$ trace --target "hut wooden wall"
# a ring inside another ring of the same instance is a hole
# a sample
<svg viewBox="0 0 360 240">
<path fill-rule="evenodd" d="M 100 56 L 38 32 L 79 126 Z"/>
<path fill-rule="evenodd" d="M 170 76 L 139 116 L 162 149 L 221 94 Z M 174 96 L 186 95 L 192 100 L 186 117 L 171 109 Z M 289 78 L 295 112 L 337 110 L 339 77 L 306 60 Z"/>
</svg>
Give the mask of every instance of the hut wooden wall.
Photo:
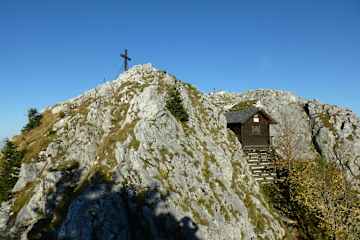
<svg viewBox="0 0 360 240">
<path fill-rule="evenodd" d="M 246 146 L 252 145 L 257 146 L 266 146 L 270 145 L 270 136 L 269 121 L 263 114 L 259 113 L 258 114 L 259 118 L 259 122 L 257 123 L 254 122 L 252 117 L 245 123 L 241 125 L 241 142 Z M 253 132 L 253 127 L 259 127 L 260 129 L 259 135 L 254 135 Z"/>
</svg>

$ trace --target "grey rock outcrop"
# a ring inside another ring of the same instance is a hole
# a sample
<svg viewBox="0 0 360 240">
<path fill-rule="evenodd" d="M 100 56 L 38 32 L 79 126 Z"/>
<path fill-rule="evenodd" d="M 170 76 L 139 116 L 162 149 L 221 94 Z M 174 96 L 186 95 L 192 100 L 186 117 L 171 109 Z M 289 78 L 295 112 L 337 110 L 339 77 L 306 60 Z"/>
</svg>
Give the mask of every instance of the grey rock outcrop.
<svg viewBox="0 0 360 240">
<path fill-rule="evenodd" d="M 174 232 L 189 239 L 281 239 L 285 232 L 275 215 L 268 208 L 260 192 L 259 186 L 251 176 L 240 144 L 233 133 L 226 128 L 226 122 L 222 108 L 217 107 L 209 98 L 198 91 L 193 86 L 177 81 L 175 77 L 155 69 L 150 64 L 133 67 L 114 81 L 106 83 L 78 97 L 46 109 L 43 115 L 52 119 L 49 129 L 50 134 L 45 134 L 42 141 L 47 143 L 43 150 L 21 167 L 32 171 L 21 174 L 15 189 L 15 197 L 8 202 L 11 207 L 2 211 L 7 224 L 0 225 L 2 236 L 19 236 L 23 239 L 47 237 L 55 237 L 61 239 L 92 239 L 96 235 L 100 239 L 124 239 L 128 236 L 135 236 L 133 217 L 141 213 L 141 228 L 151 237 L 159 239 L 176 239 L 176 234 L 166 236 L 166 232 Z M 168 89 L 176 84 L 185 109 L 189 115 L 189 121 L 181 123 L 166 109 L 165 105 Z M 155 189 L 160 197 L 155 203 L 150 194 L 146 194 L 148 188 Z M 106 180 L 104 184 L 91 184 L 93 178 L 99 174 Z M 136 199 L 136 203 L 133 207 L 126 199 Z M 166 230 L 159 230 L 157 226 L 163 226 Z M 135 195 L 131 195 L 132 189 Z"/>
<path fill-rule="evenodd" d="M 311 122 L 313 139 L 314 143 L 320 154 L 330 161 L 335 161 L 340 166 L 347 170 L 348 176 L 350 180 L 353 180 L 353 183 L 360 187 L 360 128 L 359 130 L 360 120 L 352 111 L 331 105 L 322 104 L 317 101 L 308 101 L 306 106 Z"/>
<path fill-rule="evenodd" d="M 275 148 L 281 155 L 281 149 L 278 148 L 281 136 L 289 126 L 293 131 L 295 142 L 294 147 L 296 158 L 300 160 L 310 160 L 320 156 L 329 161 L 334 161 L 341 167 L 345 169 L 350 180 L 359 187 L 360 179 L 360 120 L 352 111 L 338 107 L 333 105 L 323 104 L 315 100 L 306 100 L 298 97 L 288 92 L 272 90 L 255 90 L 243 94 L 219 92 L 210 94 L 209 97 L 214 104 L 226 111 L 230 109 L 240 102 L 247 102 L 251 101 L 255 102 L 258 107 L 263 109 L 271 115 L 279 124 L 271 126 L 271 132 Z"/>
<path fill-rule="evenodd" d="M 131 69 L 112 82 L 108 82 L 89 91 L 78 97 L 46 109 L 44 113 L 47 132 L 28 147 L 37 146 L 38 152 L 22 165 L 19 179 L 13 190 L 14 197 L 0 206 L 0 236 L 25 239 L 136 239 L 145 235 L 153 239 L 282 239 L 286 232 L 275 214 L 269 210 L 258 185 L 251 175 L 241 145 L 234 134 L 226 126 L 226 120 L 223 113 L 240 102 L 255 100 L 256 104 L 267 112 L 279 123 L 271 128 L 275 148 L 279 146 L 284 129 L 291 125 L 295 135 L 294 150 L 299 159 L 312 159 L 320 155 L 346 168 L 350 179 L 357 183 L 359 177 L 360 121 L 351 111 L 302 99 L 286 92 L 267 90 L 257 90 L 243 94 L 217 93 L 209 95 L 203 94 L 190 85 L 179 81 L 173 76 L 148 65 L 141 65 Z M 183 106 L 190 118 L 187 122 L 179 122 L 166 108 L 167 90 L 174 86 L 180 91 Z"/>
<path fill-rule="evenodd" d="M 25 187 L 28 182 L 30 182 L 34 181 L 37 177 L 42 168 L 43 168 L 45 164 L 44 162 L 40 162 L 38 163 L 34 163 L 28 164 L 26 163 L 22 164 L 21 169 L 20 167 L 19 179 L 14 187 L 12 191 L 15 192 L 19 191 L 20 190 Z"/>
</svg>

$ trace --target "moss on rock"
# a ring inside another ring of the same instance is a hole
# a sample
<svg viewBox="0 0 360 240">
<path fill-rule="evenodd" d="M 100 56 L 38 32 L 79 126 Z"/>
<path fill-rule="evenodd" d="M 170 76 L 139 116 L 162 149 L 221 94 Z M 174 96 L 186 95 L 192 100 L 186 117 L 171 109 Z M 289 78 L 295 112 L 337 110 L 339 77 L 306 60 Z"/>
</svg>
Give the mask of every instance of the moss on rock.
<svg viewBox="0 0 360 240">
<path fill-rule="evenodd" d="M 254 106 L 256 104 L 257 100 L 246 100 L 248 101 L 244 101 L 240 102 L 232 107 L 230 110 L 231 111 L 242 111 Z"/>
</svg>

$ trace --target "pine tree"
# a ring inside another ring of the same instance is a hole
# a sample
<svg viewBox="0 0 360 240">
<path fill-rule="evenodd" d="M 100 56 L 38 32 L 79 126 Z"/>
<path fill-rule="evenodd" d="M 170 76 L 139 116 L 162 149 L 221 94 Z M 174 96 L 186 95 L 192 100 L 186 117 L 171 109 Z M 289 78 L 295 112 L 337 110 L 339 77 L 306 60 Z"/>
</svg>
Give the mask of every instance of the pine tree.
<svg viewBox="0 0 360 240">
<path fill-rule="evenodd" d="M 10 140 L 6 140 L 4 147 L 1 151 L 0 168 L 0 202 L 7 200 L 11 192 L 11 190 L 15 185 L 18 178 L 19 172 L 20 167 L 23 156 L 23 152 L 17 150 L 17 146 L 12 142 Z"/>
<path fill-rule="evenodd" d="M 37 109 L 35 108 L 30 108 L 28 111 L 28 122 L 26 126 L 22 129 L 22 132 L 25 132 L 35 128 L 39 126 L 41 122 L 42 116 L 42 114 L 38 113 Z"/>
<path fill-rule="evenodd" d="M 167 99 L 166 104 L 166 108 L 172 113 L 174 117 L 178 119 L 179 121 L 184 122 L 188 121 L 189 117 L 184 107 L 183 106 L 181 97 L 180 93 L 176 87 L 174 86 L 169 90 Z"/>
</svg>

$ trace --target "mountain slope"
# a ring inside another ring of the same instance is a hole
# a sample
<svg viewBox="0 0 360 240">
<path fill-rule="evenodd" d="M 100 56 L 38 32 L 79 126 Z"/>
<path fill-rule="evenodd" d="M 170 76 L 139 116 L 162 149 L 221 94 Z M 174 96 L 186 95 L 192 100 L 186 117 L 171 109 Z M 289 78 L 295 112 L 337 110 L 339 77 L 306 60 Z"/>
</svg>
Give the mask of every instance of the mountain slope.
<svg viewBox="0 0 360 240">
<path fill-rule="evenodd" d="M 131 69 L 112 82 L 106 83 L 76 98 L 46 109 L 40 127 L 13 139 L 22 150 L 26 150 L 18 181 L 14 189 L 14 197 L 1 205 L 0 228 L 2 236 L 22 237 L 22 239 L 96 239 L 136 239 L 139 235 L 151 239 L 180 239 L 184 237 L 191 239 L 281 239 L 285 233 L 276 216 L 268 208 L 260 192 L 259 187 L 250 174 L 241 146 L 233 133 L 227 129 L 223 109 L 216 106 L 211 99 L 190 85 L 178 81 L 172 76 L 149 65 L 141 65 Z M 179 90 L 184 108 L 189 116 L 189 120 L 185 122 L 178 121 L 166 108 L 167 91 L 174 86 Z"/>
</svg>

